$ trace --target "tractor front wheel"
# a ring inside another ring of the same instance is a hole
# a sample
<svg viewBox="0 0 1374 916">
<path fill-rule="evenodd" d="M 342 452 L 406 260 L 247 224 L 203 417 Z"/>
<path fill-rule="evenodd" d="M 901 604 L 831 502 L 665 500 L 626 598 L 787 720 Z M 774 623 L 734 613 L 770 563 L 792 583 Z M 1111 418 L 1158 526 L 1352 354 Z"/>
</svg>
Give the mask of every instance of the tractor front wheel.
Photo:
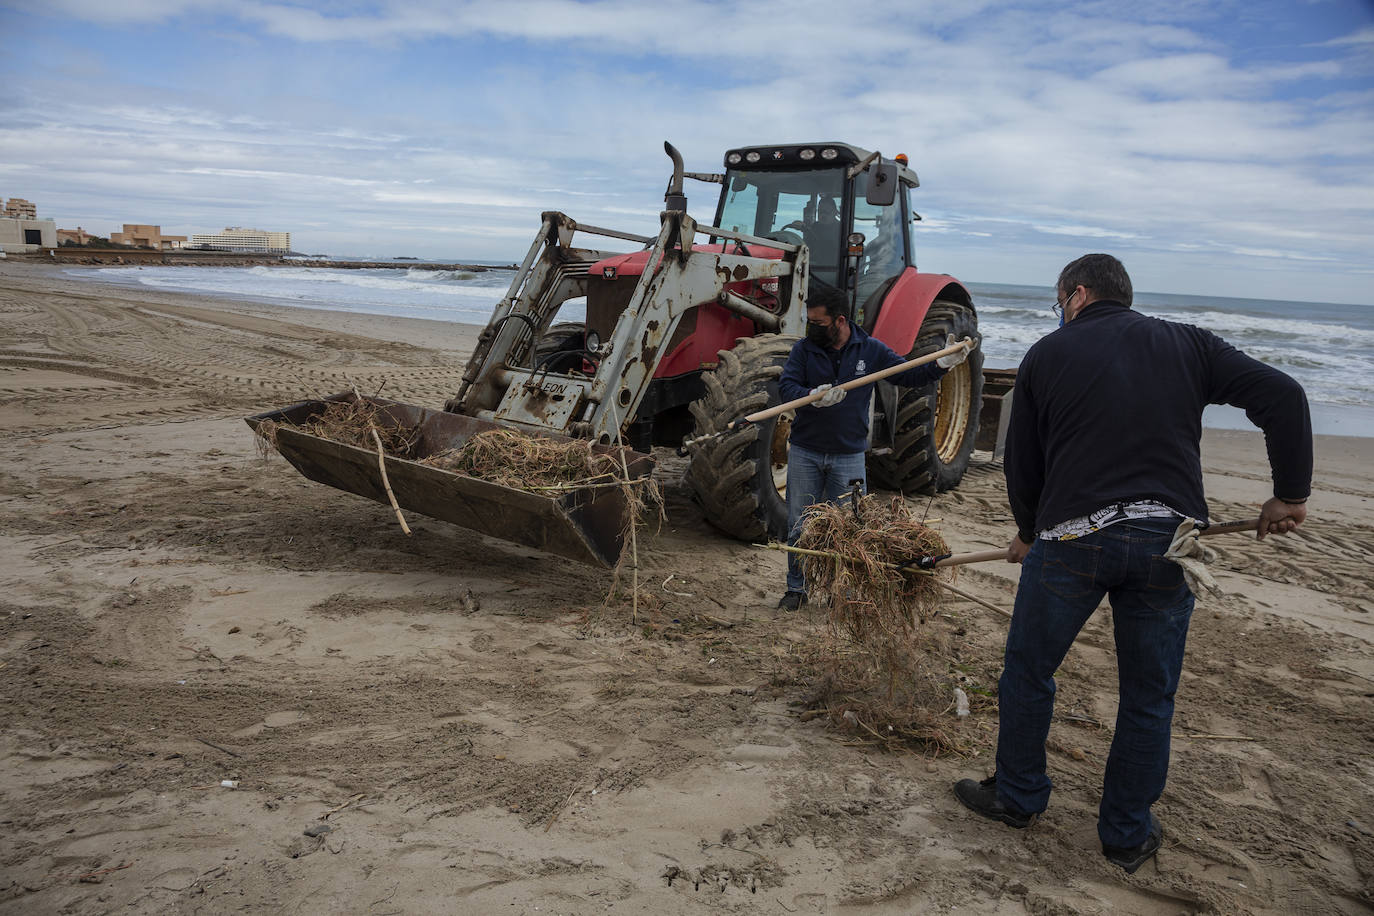
<svg viewBox="0 0 1374 916">
<path fill-rule="evenodd" d="M 786 414 L 716 437 L 694 448 L 686 477 L 708 523 L 739 539 L 784 538 L 787 532 L 786 475 L 790 416 Z M 696 436 L 725 431 L 734 420 L 781 402 L 778 379 L 796 338 L 779 334 L 740 339 L 732 350 L 720 351 L 718 368 L 702 373 L 706 393 L 690 405 Z"/>
<path fill-rule="evenodd" d="M 555 373 L 566 372 L 573 368 L 581 369 L 586 335 L 585 322 L 560 322 L 552 325 L 536 342 L 534 348 L 532 366 L 537 368 L 542 366 Z"/>
<path fill-rule="evenodd" d="M 870 455 L 867 467 L 875 485 L 908 493 L 937 493 L 956 487 L 966 472 L 977 437 L 983 385 L 983 355 L 980 348 L 939 380 L 923 388 L 899 388 L 895 443 L 889 455 Z M 914 358 L 944 348 L 947 337 L 979 339 L 976 315 L 970 306 L 936 299 L 929 310 L 908 358 Z"/>
</svg>

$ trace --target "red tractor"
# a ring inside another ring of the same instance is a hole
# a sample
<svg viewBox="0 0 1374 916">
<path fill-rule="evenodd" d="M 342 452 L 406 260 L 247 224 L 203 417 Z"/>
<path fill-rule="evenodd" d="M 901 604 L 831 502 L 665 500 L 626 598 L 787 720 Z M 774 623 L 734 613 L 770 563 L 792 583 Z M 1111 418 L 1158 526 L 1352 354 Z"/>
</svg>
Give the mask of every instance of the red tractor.
<svg viewBox="0 0 1374 916">
<path fill-rule="evenodd" d="M 827 142 L 738 148 L 726 152 L 724 173 L 687 173 L 675 148 L 665 144 L 674 166 L 656 238 L 578 223 L 560 212 L 545 212 L 542 227 L 475 347 L 458 394 L 439 412 L 392 404 L 398 415 L 433 425 L 435 446 L 451 447 L 491 425 L 612 444 L 621 439 L 639 451 L 709 436 L 691 448 L 687 479 L 709 522 L 733 536 L 749 539 L 784 536 L 788 415 L 732 430 L 734 420 L 779 402 L 778 379 L 791 346 L 805 331 L 807 282 L 814 277 L 843 290 L 851 299 L 853 320 L 900 354 L 922 355 L 941 348 L 948 336 L 977 338 L 977 319 L 969 291 L 949 275 L 918 272 L 914 263 L 912 192 L 919 182 L 903 156 L 893 161 L 848 144 Z M 950 489 L 962 479 L 977 435 L 983 379 L 981 350 L 927 389 L 909 390 L 879 382 L 870 432 L 869 477 L 879 487 L 926 493 Z M 410 508 L 492 534 L 581 559 L 611 562 L 619 555 L 621 519 L 592 505 L 603 494 L 564 495 L 558 506 L 538 507 L 528 492 L 503 499 L 482 480 L 432 480 L 402 460 L 389 475 L 409 497 Z M 347 455 L 339 448 L 291 437 L 285 455 L 311 478 L 385 502 L 374 455 Z M 687 213 L 684 177 L 721 185 L 712 225 L 700 224 Z M 643 249 L 626 254 L 572 247 L 575 233 L 639 242 Z M 559 321 L 560 308 L 586 302 L 583 321 Z"/>
<path fill-rule="evenodd" d="M 726 172 L 714 222 L 718 226 L 808 247 L 810 275 L 850 293 L 853 320 L 896 352 L 914 357 L 942 348 L 948 335 L 977 339 L 977 318 L 969 291 L 952 276 L 917 271 L 912 230 L 918 217 L 909 195 L 920 183 L 902 155 L 889 164 L 875 154 L 840 142 L 732 149 L 725 157 Z M 982 353 L 976 349 L 969 360 L 924 390 L 901 389 L 879 381 L 870 431 L 869 472 L 874 485 L 909 492 L 939 492 L 960 483 L 977 437 L 982 384 Z M 786 443 L 790 421 L 784 414 L 752 437 L 733 434 L 710 440 L 694 453 L 687 476 L 709 520 L 727 532 L 745 539 L 786 534 Z M 697 432 L 718 432 L 742 413 L 779 402 L 777 380 L 797 332 L 701 343 L 719 348 L 719 364 L 700 378 L 705 393 L 689 406 Z"/>
</svg>

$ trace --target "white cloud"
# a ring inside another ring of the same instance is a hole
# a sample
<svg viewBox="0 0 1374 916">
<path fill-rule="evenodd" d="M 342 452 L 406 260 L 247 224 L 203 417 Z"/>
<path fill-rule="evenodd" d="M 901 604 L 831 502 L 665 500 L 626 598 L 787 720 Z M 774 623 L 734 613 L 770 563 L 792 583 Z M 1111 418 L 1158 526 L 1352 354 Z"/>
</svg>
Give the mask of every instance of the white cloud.
<svg viewBox="0 0 1374 916">
<path fill-rule="evenodd" d="M 1352 46 L 1360 47 L 1374 45 L 1374 24 L 1350 34 L 1321 43 L 1322 45 L 1331 47 Z"/>
<path fill-rule="evenodd" d="M 107 0 L 46 0 L 45 11 L 50 14 L 97 22 L 119 24 L 154 22 L 172 19 L 191 13 L 214 9 L 220 5 L 210 0 L 122 0 L 116 4 Z"/>
<path fill-rule="evenodd" d="M 1285 260 L 1308 261 L 1329 263 L 1334 262 L 1335 258 L 1309 254 L 1296 251 L 1276 249 L 1263 249 L 1236 247 L 1231 249 L 1231 253 L 1248 257 L 1278 260 Z"/>
<path fill-rule="evenodd" d="M 1086 238 L 1105 238 L 1129 240 L 1143 239 L 1142 235 L 1135 233 L 1116 231 L 1099 227 L 1076 225 L 1040 225 L 1035 228 L 1041 232 L 1053 235 L 1062 235 Z"/>
<path fill-rule="evenodd" d="M 115 19 L 108 4 L 59 0 L 46 9 L 71 19 L 117 26 L 150 21 L 193 32 L 212 21 L 281 81 L 276 93 L 237 96 L 214 88 L 214 74 L 243 60 L 210 58 L 165 90 L 57 46 L 57 67 L 38 82 L 11 72 L 0 108 L 0 174 L 9 188 L 21 180 L 45 210 L 90 223 L 91 215 L 208 228 L 217 224 L 327 225 L 329 239 L 386 231 L 413 232 L 418 254 L 492 257 L 517 256 L 546 208 L 628 231 L 653 233 L 667 172 L 663 138 L 682 147 L 691 170 L 719 170 L 723 150 L 747 143 L 842 138 L 885 153 L 908 152 L 924 186 L 916 194 L 918 243 L 975 268 L 974 280 L 1009 266 L 1050 274 L 1084 242 L 1100 239 L 1150 265 L 1169 255 L 1278 261 L 1291 267 L 1294 290 L 1316 269 L 1362 279 L 1374 237 L 1374 83 L 1350 63 L 1374 38 L 1374 28 L 1265 60 L 1196 25 L 1212 11 L 1184 0 L 1136 8 L 1110 2 L 1015 8 L 986 2 L 922 4 L 912 15 L 840 14 L 829 0 L 766 0 L 747 6 L 691 0 L 670 9 L 629 2 L 385 3 L 332 9 L 258 1 L 227 7 L 194 2 L 132 3 Z M 689 184 L 693 213 L 708 215 L 715 189 Z M 462 253 L 431 240 L 462 235 Z M 435 49 L 452 47 L 467 54 L 444 62 Z M 1160 270 L 1160 283 L 1179 283 L 1177 271 Z M 90 96 L 93 71 L 106 93 Z"/>
</svg>

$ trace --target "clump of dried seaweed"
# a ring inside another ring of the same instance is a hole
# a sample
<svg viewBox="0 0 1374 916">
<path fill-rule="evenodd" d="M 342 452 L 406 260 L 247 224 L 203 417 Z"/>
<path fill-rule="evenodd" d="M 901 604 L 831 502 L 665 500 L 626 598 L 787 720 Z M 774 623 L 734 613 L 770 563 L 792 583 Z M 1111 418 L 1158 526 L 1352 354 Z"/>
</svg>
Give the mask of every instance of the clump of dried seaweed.
<svg viewBox="0 0 1374 916">
<path fill-rule="evenodd" d="M 810 716 L 824 716 L 836 726 L 854 734 L 859 743 L 871 743 L 894 749 L 915 745 L 930 753 L 965 752 L 973 745 L 975 737 L 956 714 L 955 688 L 963 684 L 959 669 L 964 663 L 947 629 L 930 624 L 904 641 L 904 652 L 880 659 L 863 647 L 833 637 L 820 640 L 807 647 L 810 658 L 798 659 L 801 669 L 813 673 L 806 702 Z M 980 693 L 969 693 L 968 698 L 975 711 L 995 702 Z"/>
<path fill-rule="evenodd" d="M 478 433 L 460 447 L 424 458 L 421 463 L 506 486 L 526 490 L 554 490 L 577 486 L 614 483 L 620 477 L 621 465 L 616 452 L 596 452 L 591 441 L 556 439 L 525 434 L 512 429 L 500 428 Z"/>
<path fill-rule="evenodd" d="M 916 560 L 949 553 L 944 538 L 912 516 L 899 496 L 889 499 L 868 495 L 857 502 L 819 504 L 808 510 L 797 546 L 809 552 L 803 555 L 803 566 L 812 599 L 828 598 L 827 638 L 817 643 L 811 667 L 817 674 L 810 705 L 870 740 L 886 743 L 916 742 L 936 751 L 960 749 L 963 745 L 952 714 L 956 678 L 949 626 L 937 616 L 942 587 L 935 578 L 952 579 L 952 571 L 922 572 L 909 568 Z"/>
<path fill-rule="evenodd" d="M 421 438 L 418 429 L 396 423 L 387 412 L 385 407 L 367 399 L 356 397 L 350 400 L 327 400 L 322 412 L 311 415 L 304 423 L 296 424 L 292 428 L 323 438 L 375 451 L 377 445 L 372 435 L 375 430 L 386 454 L 410 460 L 416 454 Z M 259 450 L 268 455 L 275 447 L 277 430 L 286 424 L 266 420 L 258 423 Z"/>
<path fill-rule="evenodd" d="M 900 571 L 893 567 L 914 563 L 919 559 L 948 554 L 948 547 L 938 532 L 911 516 L 900 497 L 884 498 L 867 494 L 856 503 L 820 503 L 807 510 L 797 547 L 814 552 L 803 556 L 803 565 L 810 593 L 829 597 L 831 624 L 863 645 L 897 631 L 908 632 L 914 625 L 927 619 L 939 605 L 941 588 L 932 575 Z"/>
<path fill-rule="evenodd" d="M 261 420 L 254 429 L 255 435 L 255 446 L 258 457 L 264 461 L 277 452 L 277 432 L 281 425 L 272 420 Z"/>
</svg>

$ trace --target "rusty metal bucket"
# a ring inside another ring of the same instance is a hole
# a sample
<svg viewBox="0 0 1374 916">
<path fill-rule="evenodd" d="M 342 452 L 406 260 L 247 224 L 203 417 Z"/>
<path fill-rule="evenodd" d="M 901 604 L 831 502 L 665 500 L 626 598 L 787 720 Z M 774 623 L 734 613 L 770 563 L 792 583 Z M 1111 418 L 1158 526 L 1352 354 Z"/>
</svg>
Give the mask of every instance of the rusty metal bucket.
<svg viewBox="0 0 1374 916">
<path fill-rule="evenodd" d="M 620 487 L 590 487 L 560 492 L 555 496 L 540 495 L 388 455 L 384 457 L 388 480 L 400 508 L 591 565 L 614 566 L 620 557 L 629 509 Z M 245 418 L 255 432 L 264 421 L 274 421 L 276 449 L 303 475 L 309 479 L 389 505 L 374 451 L 315 436 L 297 429 L 322 412 L 328 401 L 353 401 L 352 392 L 333 395 L 324 400 L 306 401 Z M 418 429 L 417 460 L 460 446 L 479 433 L 501 427 L 497 423 L 378 398 L 364 398 L 379 409 L 378 423 Z M 647 476 L 655 466 L 652 457 L 632 450 L 626 456 L 631 478 Z"/>
</svg>

